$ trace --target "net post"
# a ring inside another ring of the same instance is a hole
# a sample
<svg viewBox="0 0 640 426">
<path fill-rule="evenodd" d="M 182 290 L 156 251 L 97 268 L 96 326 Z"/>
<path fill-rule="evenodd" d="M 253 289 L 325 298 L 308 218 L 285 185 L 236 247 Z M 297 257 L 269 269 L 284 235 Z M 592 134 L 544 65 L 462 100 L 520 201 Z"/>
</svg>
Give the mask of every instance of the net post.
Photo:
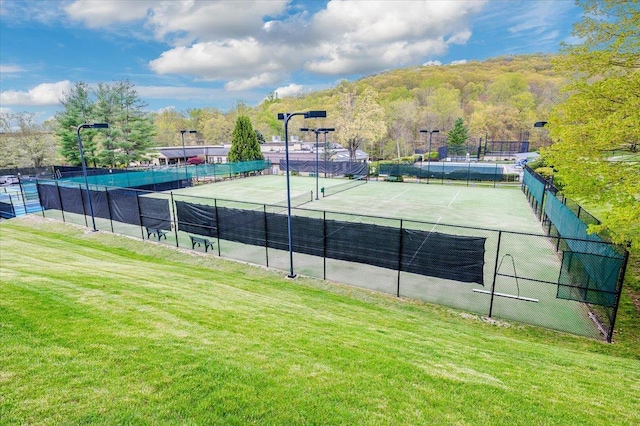
<svg viewBox="0 0 640 426">
<path fill-rule="evenodd" d="M 491 293 L 489 312 L 489 318 L 492 318 L 492 313 L 494 300 L 495 288 L 497 278 L 498 266 L 498 260 L 500 251 L 502 231 L 499 231 L 498 235 L 498 239 L 496 251 L 494 271 L 492 284 Z"/>
</svg>

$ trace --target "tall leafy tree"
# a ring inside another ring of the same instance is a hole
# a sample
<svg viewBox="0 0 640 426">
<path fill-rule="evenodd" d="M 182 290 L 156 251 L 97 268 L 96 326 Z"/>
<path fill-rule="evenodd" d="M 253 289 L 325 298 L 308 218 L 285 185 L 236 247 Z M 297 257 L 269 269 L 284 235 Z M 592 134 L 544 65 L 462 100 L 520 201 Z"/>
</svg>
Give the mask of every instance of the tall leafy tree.
<svg viewBox="0 0 640 426">
<path fill-rule="evenodd" d="M 365 143 L 373 144 L 385 136 L 386 132 L 386 126 L 384 120 L 384 111 L 377 101 L 377 94 L 371 87 L 367 87 L 360 93 L 345 84 L 343 85 L 337 107 L 338 113 L 336 120 L 337 128 L 336 137 L 339 142 L 347 147 L 349 151 L 351 160 L 355 160 L 356 156 L 356 151 Z"/>
<path fill-rule="evenodd" d="M 69 163 L 79 165 L 80 161 L 77 140 L 76 126 L 84 123 L 105 122 L 109 124 L 109 130 L 100 130 L 86 129 L 82 131 L 82 140 L 85 159 L 88 165 L 99 166 L 127 166 L 130 162 L 143 160 L 149 147 L 153 145 L 155 130 L 151 116 L 144 111 L 146 104 L 140 100 L 132 83 L 126 80 L 110 84 L 100 83 L 95 90 L 90 90 L 86 83 L 78 82 L 62 101 L 64 110 L 56 115 L 56 135 L 60 141 L 63 155 Z"/>
<path fill-rule="evenodd" d="M 153 144 L 153 138 L 155 134 L 152 118 L 144 109 L 148 106 L 138 96 L 134 86 L 130 81 L 126 80 L 108 84 L 99 83 L 96 93 L 95 115 L 98 121 L 107 122 L 111 125 L 109 131 L 101 133 L 105 135 L 99 155 L 101 165 L 116 166 L 126 166 L 131 162 L 143 160 L 148 150 Z"/>
<path fill-rule="evenodd" d="M 52 132 L 45 126 L 35 122 L 34 114 L 29 112 L 20 112 L 16 113 L 2 112 L 0 116 L 0 151 L 2 155 L 0 159 L 0 167 L 40 167 L 53 164 L 56 157 L 56 144 Z"/>
<path fill-rule="evenodd" d="M 564 47 L 564 55 L 555 61 L 555 67 L 574 76 L 570 83 L 563 89 L 570 96 L 553 110 L 548 126 L 555 143 L 545 152 L 550 163 L 558 170 L 557 176 L 563 184 L 567 196 L 600 208 L 602 225 L 593 227 L 597 230 L 608 230 L 616 242 L 631 241 L 634 246 L 640 246 L 640 163 L 637 159 L 637 151 L 640 138 L 640 39 L 640 4 L 632 0 L 579 1 L 585 12 L 583 20 L 574 26 L 574 34 L 583 43 Z M 612 154 L 613 149 L 619 151 L 617 155 Z"/>
<path fill-rule="evenodd" d="M 250 120 L 247 116 L 241 115 L 237 119 L 232 138 L 232 145 L 228 154 L 229 161 L 236 162 L 258 160 L 264 159 L 257 137 Z"/>
<path fill-rule="evenodd" d="M 78 147 L 77 132 L 76 130 L 78 125 L 92 121 L 93 117 L 94 102 L 92 98 L 89 86 L 83 82 L 77 82 L 68 93 L 65 93 L 61 103 L 64 108 L 55 115 L 56 122 L 55 131 L 56 138 L 59 139 L 61 154 L 70 165 L 80 165 L 81 161 Z M 86 164 L 96 166 L 98 158 L 98 147 L 95 138 L 97 132 L 89 129 L 82 133 L 83 150 Z"/>
<path fill-rule="evenodd" d="M 464 123 L 462 118 L 459 118 L 455 121 L 453 129 L 448 132 L 447 137 L 449 154 L 462 155 L 466 154 L 466 145 L 468 137 L 468 131 Z"/>
</svg>

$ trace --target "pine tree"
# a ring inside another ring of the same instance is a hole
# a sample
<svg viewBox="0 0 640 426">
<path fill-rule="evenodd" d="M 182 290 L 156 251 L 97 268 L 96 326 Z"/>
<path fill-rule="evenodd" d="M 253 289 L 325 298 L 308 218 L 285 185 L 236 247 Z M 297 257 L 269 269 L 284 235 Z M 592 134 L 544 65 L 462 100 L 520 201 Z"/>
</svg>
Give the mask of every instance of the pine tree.
<svg viewBox="0 0 640 426">
<path fill-rule="evenodd" d="M 61 102 L 65 109 L 57 113 L 55 117 L 57 124 L 55 128 L 55 132 L 56 138 L 60 141 L 61 153 L 68 163 L 72 165 L 80 165 L 81 161 L 79 152 L 77 136 L 77 126 L 81 124 L 92 122 L 92 118 L 93 103 L 90 98 L 90 91 L 88 85 L 83 82 L 77 82 L 69 93 L 65 93 L 66 97 Z M 89 129 L 82 132 L 83 152 L 87 165 L 97 166 L 97 145 L 94 137 L 96 132 Z"/>
<path fill-rule="evenodd" d="M 455 122 L 453 129 L 449 131 L 447 137 L 449 154 L 458 155 L 466 155 L 466 144 L 468 137 L 468 131 L 465 126 L 462 118 L 458 118 Z"/>
<path fill-rule="evenodd" d="M 250 120 L 247 116 L 242 115 L 237 118 L 232 138 L 232 144 L 228 156 L 229 162 L 238 162 L 260 160 L 264 159 L 257 137 Z"/>
<path fill-rule="evenodd" d="M 147 106 L 139 98 L 132 83 L 127 80 L 111 84 L 100 83 L 96 90 L 91 91 L 86 83 L 78 82 L 62 102 L 64 109 L 56 115 L 57 124 L 55 130 L 56 135 L 60 142 L 62 154 L 70 164 L 79 165 L 80 161 L 77 139 L 77 126 L 84 123 L 103 122 L 109 124 L 109 129 L 100 131 L 89 129 L 82 130 L 82 141 L 85 160 L 88 166 L 127 166 L 133 161 L 141 160 L 153 142 L 155 131 L 152 119 L 143 109 Z"/>
</svg>

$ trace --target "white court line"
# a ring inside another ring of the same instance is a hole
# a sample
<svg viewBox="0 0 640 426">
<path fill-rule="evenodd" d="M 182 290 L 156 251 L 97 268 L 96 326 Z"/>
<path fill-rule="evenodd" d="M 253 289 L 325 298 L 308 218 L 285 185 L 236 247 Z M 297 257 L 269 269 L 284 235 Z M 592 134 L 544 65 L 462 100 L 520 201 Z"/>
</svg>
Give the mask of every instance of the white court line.
<svg viewBox="0 0 640 426">
<path fill-rule="evenodd" d="M 442 218 L 443 217 L 439 217 L 439 218 L 430 231 L 429 231 L 430 233 L 433 232 L 436 227 L 439 223 Z"/>
<path fill-rule="evenodd" d="M 443 217 L 439 217 L 439 218 L 432 228 L 427 236 L 423 241 L 412 257 L 408 263 L 408 265 L 412 264 L 413 261 L 418 253 L 422 248 L 426 242 L 427 240 L 433 232 L 435 228 L 439 223 L 442 218 Z"/>
<path fill-rule="evenodd" d="M 391 198 L 392 199 L 394 199 L 407 192 L 408 191 L 410 190 L 408 189 L 406 189 L 406 190 L 402 192 Z"/>
<path fill-rule="evenodd" d="M 460 188 L 458 191 L 451 201 L 447 207 L 450 207 L 455 200 L 459 194 L 460 192 Z"/>
</svg>

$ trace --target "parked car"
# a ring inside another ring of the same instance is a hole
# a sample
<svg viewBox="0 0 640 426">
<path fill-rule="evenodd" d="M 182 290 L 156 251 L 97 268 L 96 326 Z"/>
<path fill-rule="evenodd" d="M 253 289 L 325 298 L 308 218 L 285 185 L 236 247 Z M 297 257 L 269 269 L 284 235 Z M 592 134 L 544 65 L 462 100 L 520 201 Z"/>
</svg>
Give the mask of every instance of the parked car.
<svg viewBox="0 0 640 426">
<path fill-rule="evenodd" d="M 19 183 L 19 179 L 17 176 L 13 175 L 3 175 L 5 176 L 0 176 L 0 184 L 17 184 Z"/>
</svg>

